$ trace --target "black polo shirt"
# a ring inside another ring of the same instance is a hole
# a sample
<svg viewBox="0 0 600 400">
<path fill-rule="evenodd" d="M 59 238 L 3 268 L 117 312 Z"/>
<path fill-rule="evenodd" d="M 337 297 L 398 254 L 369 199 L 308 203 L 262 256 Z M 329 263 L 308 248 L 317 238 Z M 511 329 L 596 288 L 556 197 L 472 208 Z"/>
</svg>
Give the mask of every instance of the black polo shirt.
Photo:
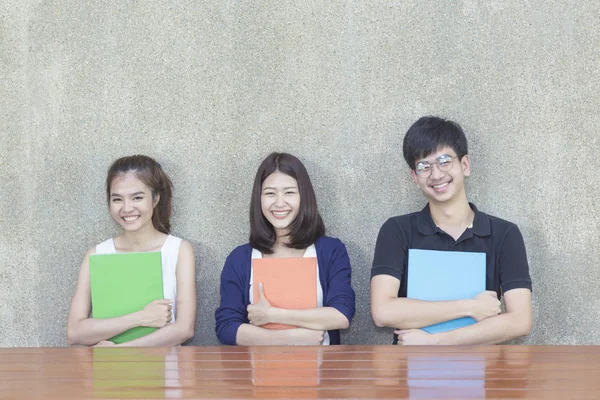
<svg viewBox="0 0 600 400">
<path fill-rule="evenodd" d="M 406 281 L 409 249 L 475 252 L 486 252 L 486 289 L 496 291 L 499 299 L 501 294 L 516 288 L 526 288 L 531 290 L 532 286 L 523 238 L 517 226 L 509 222 L 478 211 L 474 204 L 469 203 L 475 215 L 472 227 L 466 229 L 457 241 L 434 224 L 428 204 L 422 211 L 388 219 L 381 228 L 377 239 L 371 277 L 384 274 L 397 278 L 400 282 L 398 297 L 406 297 L 407 292 Z"/>
</svg>

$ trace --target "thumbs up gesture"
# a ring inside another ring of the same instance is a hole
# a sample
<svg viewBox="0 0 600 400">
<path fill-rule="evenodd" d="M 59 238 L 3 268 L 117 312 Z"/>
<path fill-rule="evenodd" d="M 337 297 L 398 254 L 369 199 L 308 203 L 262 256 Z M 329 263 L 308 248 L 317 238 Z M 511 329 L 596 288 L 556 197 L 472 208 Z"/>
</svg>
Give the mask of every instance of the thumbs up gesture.
<svg viewBox="0 0 600 400">
<path fill-rule="evenodd" d="M 272 322 L 272 313 L 274 309 L 271 305 L 267 299 L 264 294 L 264 289 L 261 281 L 258 285 L 258 289 L 259 299 L 257 303 L 248 305 L 247 308 L 249 322 L 253 325 L 257 326 L 261 326 L 266 324 Z"/>
</svg>

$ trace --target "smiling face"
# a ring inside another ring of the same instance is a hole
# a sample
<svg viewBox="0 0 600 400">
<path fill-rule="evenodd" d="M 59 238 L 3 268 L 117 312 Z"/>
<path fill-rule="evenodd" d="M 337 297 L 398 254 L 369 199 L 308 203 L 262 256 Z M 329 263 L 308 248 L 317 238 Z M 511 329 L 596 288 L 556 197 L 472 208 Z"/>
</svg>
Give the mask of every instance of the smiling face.
<svg viewBox="0 0 600 400">
<path fill-rule="evenodd" d="M 109 210 L 112 217 L 125 231 L 132 232 L 138 231 L 152 225 L 152 218 L 154 206 L 158 203 L 158 195 L 153 198 L 151 189 L 138 179 L 134 171 L 130 171 L 126 173 L 117 175 L 112 181 L 110 188 Z"/>
<path fill-rule="evenodd" d="M 300 208 L 300 195 L 297 181 L 290 176 L 277 171 L 271 174 L 263 181 L 261 193 L 261 209 L 262 213 L 269 223 L 273 226 L 278 238 L 288 234 L 290 230 L 290 226 L 297 216 Z"/>
<path fill-rule="evenodd" d="M 416 165 L 422 162 L 426 162 L 430 164 L 430 175 L 424 174 L 418 174 L 415 170 L 411 170 L 411 175 L 414 181 L 423 192 L 429 201 L 441 203 L 449 201 L 464 193 L 464 177 L 470 175 L 470 162 L 468 154 L 464 156 L 461 160 L 457 157 L 456 152 L 449 147 L 442 147 L 435 152 L 423 158 L 416 160 Z M 451 168 L 447 171 L 442 171 L 438 162 L 444 160 L 444 156 L 448 156 L 452 157 L 452 163 Z"/>
</svg>

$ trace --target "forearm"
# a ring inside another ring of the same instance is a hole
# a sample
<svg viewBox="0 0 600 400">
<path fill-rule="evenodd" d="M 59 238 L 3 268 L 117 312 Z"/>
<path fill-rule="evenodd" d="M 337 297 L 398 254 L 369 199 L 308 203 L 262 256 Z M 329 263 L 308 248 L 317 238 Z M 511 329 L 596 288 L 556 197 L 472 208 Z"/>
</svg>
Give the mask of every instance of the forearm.
<svg viewBox="0 0 600 400">
<path fill-rule="evenodd" d="M 107 340 L 119 334 L 135 327 L 140 326 L 140 317 L 138 312 L 136 312 L 119 317 L 103 319 L 93 318 L 86 318 L 68 325 L 67 340 L 69 345 L 83 345 L 92 346 L 103 340 Z"/>
<path fill-rule="evenodd" d="M 469 300 L 443 301 L 427 301 L 405 298 L 391 298 L 372 307 L 372 313 L 375 324 L 380 327 L 389 327 L 403 329 L 417 329 L 443 322 L 471 315 Z"/>
<path fill-rule="evenodd" d="M 167 325 L 149 334 L 131 341 L 120 344 L 119 346 L 126 347 L 165 347 L 176 346 L 181 344 L 192 337 L 194 333 L 194 327 L 188 326 L 175 322 L 175 323 Z"/>
<path fill-rule="evenodd" d="M 348 319 L 339 311 L 332 307 L 321 307 L 312 309 L 296 310 L 278 308 L 274 308 L 271 317 L 271 322 L 297 326 L 314 330 L 323 330 L 346 329 L 349 325 Z"/>
<path fill-rule="evenodd" d="M 502 343 L 528 334 L 531 326 L 526 320 L 513 313 L 506 313 L 488 318 L 472 325 L 451 331 L 435 334 L 439 336 L 439 345 L 466 345 L 495 344 Z"/>
<path fill-rule="evenodd" d="M 236 338 L 236 344 L 240 346 L 265 345 L 288 345 L 292 343 L 291 330 L 272 330 L 245 323 L 240 325 L 237 331 Z"/>
</svg>

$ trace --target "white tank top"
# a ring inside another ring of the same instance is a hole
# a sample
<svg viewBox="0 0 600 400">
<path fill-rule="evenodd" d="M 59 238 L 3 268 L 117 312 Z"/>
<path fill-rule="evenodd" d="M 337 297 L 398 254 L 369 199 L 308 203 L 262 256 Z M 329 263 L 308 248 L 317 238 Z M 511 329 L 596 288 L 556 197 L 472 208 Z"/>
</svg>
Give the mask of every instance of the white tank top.
<svg viewBox="0 0 600 400">
<path fill-rule="evenodd" d="M 317 307 L 323 307 L 323 292 L 319 277 L 319 267 L 318 260 L 316 252 L 316 248 L 314 244 L 308 247 L 307 247 L 303 256 L 304 257 L 311 257 L 316 259 L 316 274 L 317 278 L 316 282 L 317 286 Z M 250 304 L 254 303 L 253 302 L 253 272 L 251 268 L 250 284 L 249 295 Z M 252 259 L 262 258 L 262 253 L 256 249 L 252 248 Z M 325 331 L 323 340 L 322 345 L 330 345 L 330 339 L 327 331 Z"/>
<path fill-rule="evenodd" d="M 163 291 L 163 298 L 173 300 L 172 309 L 172 318 L 171 323 L 175 322 L 176 312 L 176 297 L 177 293 L 176 276 L 176 268 L 178 259 L 179 247 L 182 239 L 171 235 L 168 235 L 161 249 L 162 265 Z M 109 239 L 96 246 L 96 254 L 112 254 L 117 253 L 114 243 L 114 239 Z"/>
</svg>

